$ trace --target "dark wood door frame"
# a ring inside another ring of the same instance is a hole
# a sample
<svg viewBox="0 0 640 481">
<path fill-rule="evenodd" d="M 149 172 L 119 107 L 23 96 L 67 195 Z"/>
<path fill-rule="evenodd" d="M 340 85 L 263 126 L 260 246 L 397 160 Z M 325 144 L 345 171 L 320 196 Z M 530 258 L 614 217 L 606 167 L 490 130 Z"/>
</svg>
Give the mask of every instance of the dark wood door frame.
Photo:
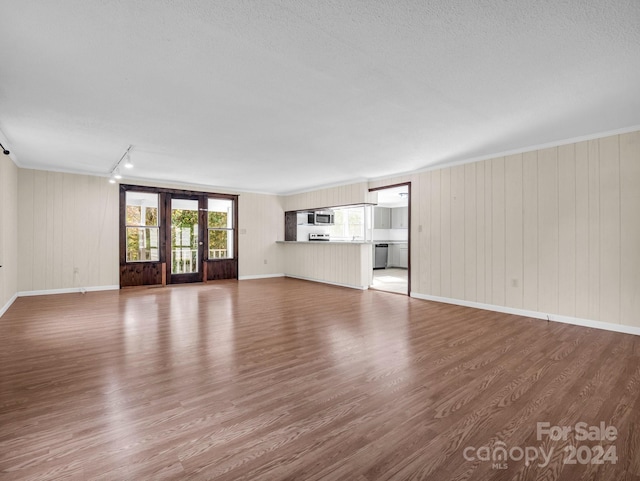
<svg viewBox="0 0 640 481">
<path fill-rule="evenodd" d="M 203 192 L 125 184 L 120 184 L 119 224 L 120 252 L 120 287 L 128 287 L 148 285 L 161 285 L 174 282 L 204 282 L 208 280 L 229 279 L 237 279 L 239 254 L 238 241 L 238 195 Z M 159 211 L 158 215 L 161 222 L 159 240 L 159 261 L 131 262 L 126 261 L 126 191 L 153 193 L 159 195 Z M 200 241 L 204 243 L 199 248 L 199 258 L 202 266 L 197 276 L 193 274 L 177 274 L 172 276 L 170 272 L 171 253 L 170 236 L 171 216 L 170 203 L 171 197 L 180 198 L 197 198 L 199 202 L 199 217 Z M 209 198 L 216 199 L 225 199 L 233 201 L 233 257 L 228 259 L 208 259 L 207 204 Z M 195 276 L 186 278 L 179 276 Z"/>
<path fill-rule="evenodd" d="M 383 186 L 369 189 L 369 192 L 373 192 L 392 188 L 406 186 L 408 193 L 408 260 L 407 279 L 408 283 L 407 288 L 407 295 L 411 295 L 411 242 L 412 238 L 411 231 L 411 198 L 412 200 L 411 191 L 411 181 L 407 182 L 388 185 Z"/>
</svg>

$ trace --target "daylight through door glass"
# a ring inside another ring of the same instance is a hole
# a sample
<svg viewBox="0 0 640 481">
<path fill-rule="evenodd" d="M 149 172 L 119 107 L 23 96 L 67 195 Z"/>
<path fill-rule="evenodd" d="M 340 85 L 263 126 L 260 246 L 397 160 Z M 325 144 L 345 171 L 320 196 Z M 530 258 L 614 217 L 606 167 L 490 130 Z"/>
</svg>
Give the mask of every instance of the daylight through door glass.
<svg viewBox="0 0 640 481">
<path fill-rule="evenodd" d="M 198 247 L 199 238 L 198 235 L 198 200 L 176 199 L 171 199 L 171 274 L 197 273 L 199 270 Z"/>
<path fill-rule="evenodd" d="M 154 193 L 149 193 L 129 191 L 126 194 L 126 211 L 125 215 L 126 233 L 126 262 L 155 262 L 159 261 L 159 233 L 158 194 Z"/>
<path fill-rule="evenodd" d="M 234 243 L 233 206 L 233 201 L 226 199 L 220 199 L 208 198 L 208 257 L 210 260 L 219 259 L 230 259 L 234 257 L 233 247 Z"/>
</svg>

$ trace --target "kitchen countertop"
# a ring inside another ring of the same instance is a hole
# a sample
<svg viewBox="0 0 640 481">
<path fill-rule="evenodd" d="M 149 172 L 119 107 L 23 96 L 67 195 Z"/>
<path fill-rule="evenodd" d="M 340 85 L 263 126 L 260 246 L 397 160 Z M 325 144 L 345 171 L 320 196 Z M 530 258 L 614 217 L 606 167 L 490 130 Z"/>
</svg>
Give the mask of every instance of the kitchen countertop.
<svg viewBox="0 0 640 481">
<path fill-rule="evenodd" d="M 335 244 L 346 245 L 371 245 L 374 243 L 370 241 L 276 241 L 276 243 L 291 244 L 309 244 L 311 245 L 326 244 L 337 245 Z"/>
<path fill-rule="evenodd" d="M 382 243 L 386 244 L 395 245 L 408 245 L 408 241 L 387 241 L 383 240 L 369 241 L 284 241 L 280 240 L 275 243 L 292 244 L 329 244 L 333 245 L 337 244 L 362 245 L 373 245 Z"/>
</svg>

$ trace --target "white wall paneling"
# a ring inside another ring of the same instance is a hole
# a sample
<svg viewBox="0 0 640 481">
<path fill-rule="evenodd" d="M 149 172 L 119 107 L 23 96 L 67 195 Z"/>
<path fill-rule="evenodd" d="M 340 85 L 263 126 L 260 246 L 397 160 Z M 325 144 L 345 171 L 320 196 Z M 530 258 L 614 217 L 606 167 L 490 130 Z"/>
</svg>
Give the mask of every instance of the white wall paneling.
<svg viewBox="0 0 640 481">
<path fill-rule="evenodd" d="M 465 166 L 458 166 L 451 169 L 451 200 L 450 209 L 451 213 L 450 232 L 450 251 L 454 253 L 462 253 L 462 255 L 451 255 L 450 259 L 451 271 L 451 296 L 455 298 L 464 298 L 465 294 L 465 256 L 466 252 L 465 245 Z"/>
<path fill-rule="evenodd" d="M 0 154 L 0 265 L 3 265 L 0 269 L 0 316 L 6 311 L 15 299 L 18 289 L 18 269 L 20 264 L 18 250 L 18 169 L 11 159 L 7 156 Z"/>
<path fill-rule="evenodd" d="M 411 199 L 412 225 L 413 234 L 411 246 L 417 259 L 421 259 L 425 264 L 430 264 L 431 244 L 430 207 L 430 194 L 431 172 L 426 172 L 416 176 L 416 181 L 412 183 Z M 413 289 L 419 292 L 429 292 L 431 289 L 431 274 L 429 270 L 411 269 L 412 283 Z M 411 261 L 412 265 L 415 261 L 412 257 Z M 418 239 L 417 244 L 414 239 Z"/>
<path fill-rule="evenodd" d="M 441 249 L 442 236 L 441 231 L 441 171 L 431 172 L 430 192 L 431 196 L 430 209 L 427 220 L 430 226 L 430 257 L 431 261 L 428 269 L 424 269 L 430 273 L 430 282 L 431 288 L 430 292 L 437 296 L 441 295 L 441 272 L 442 268 Z M 417 268 L 422 269 L 423 265 L 420 259 L 416 259 L 419 263 Z M 412 257 L 412 269 L 414 261 Z"/>
<path fill-rule="evenodd" d="M 440 292 L 443 297 L 452 297 L 451 292 L 451 250 L 452 248 L 451 241 L 451 173 L 452 169 L 443 169 L 440 174 L 440 186 L 441 192 L 440 209 Z"/>
<path fill-rule="evenodd" d="M 241 193 L 238 198 L 239 210 L 239 278 L 254 276 L 282 275 L 283 271 L 282 245 L 275 242 L 284 239 L 284 211 L 282 205 L 282 198 L 272 195 Z"/>
<path fill-rule="evenodd" d="M 523 153 L 523 187 L 522 196 L 523 208 L 522 212 L 523 224 L 523 281 L 522 285 L 523 291 L 523 308 L 537 312 L 538 306 L 538 242 L 538 157 L 537 152 Z"/>
<path fill-rule="evenodd" d="M 492 160 L 485 163 L 484 176 L 484 235 L 485 239 L 484 248 L 484 261 L 485 265 L 484 276 L 484 302 L 492 303 L 493 291 L 493 234 L 493 166 Z"/>
<path fill-rule="evenodd" d="M 492 177 L 491 188 L 491 257 L 492 263 L 491 274 L 491 293 L 490 302 L 494 304 L 504 305 L 506 301 L 506 237 L 506 221 L 505 178 L 505 161 L 504 156 L 491 161 L 492 166 L 491 173 Z"/>
<path fill-rule="evenodd" d="M 475 180 L 476 186 L 475 192 L 476 196 L 475 200 L 476 212 L 476 223 L 477 231 L 475 234 L 475 239 L 471 240 L 470 236 L 472 235 L 471 231 L 467 231 L 466 234 L 469 238 L 470 242 L 475 246 L 476 252 L 476 277 L 475 281 L 476 299 L 479 302 L 485 302 L 485 273 L 486 269 L 485 254 L 485 246 L 486 242 L 485 235 L 486 226 L 485 213 L 485 173 L 486 163 L 477 163 Z M 471 276 L 471 272 L 464 274 Z"/>
<path fill-rule="evenodd" d="M 640 132 L 619 135 L 620 145 L 620 256 L 621 261 L 620 278 L 620 315 L 622 324 L 640 327 L 640 223 L 638 219 L 640 215 Z"/>
<path fill-rule="evenodd" d="M 558 182 L 558 168 L 557 147 L 539 151 L 537 164 L 538 170 L 538 220 L 538 252 L 537 256 L 538 264 L 538 311 L 558 313 L 558 267 L 559 251 Z"/>
<path fill-rule="evenodd" d="M 371 187 L 400 182 L 412 181 L 412 222 L 423 230 L 414 232 L 411 256 L 413 294 L 505 307 L 556 316 L 632 326 L 640 325 L 640 193 L 640 132 L 633 132 L 518 154 L 371 183 Z"/>
<path fill-rule="evenodd" d="M 575 315 L 580 318 L 589 318 L 590 255 L 589 234 L 590 222 L 589 207 L 589 192 L 590 188 L 589 177 L 589 168 L 588 141 L 575 144 L 575 248 Z"/>
<path fill-rule="evenodd" d="M 50 291 L 118 285 L 118 186 L 106 182 L 105 178 L 25 169 L 19 169 L 19 256 L 22 261 L 18 276 L 19 292 Z"/>
<path fill-rule="evenodd" d="M 589 180 L 588 201 L 589 212 L 588 229 L 588 237 L 589 253 L 588 257 L 589 273 L 588 277 L 589 281 L 589 288 L 587 317 L 591 319 L 598 319 L 600 315 L 600 268 L 601 264 L 600 251 L 600 205 L 599 201 L 600 195 L 600 161 L 599 140 L 592 140 L 588 142 L 588 176 Z"/>
<path fill-rule="evenodd" d="M 576 316 L 576 224 L 577 220 L 576 211 L 576 146 L 573 144 L 565 146 L 558 147 L 558 183 L 559 251 L 560 255 L 558 259 L 558 313 L 569 316 Z"/>
<path fill-rule="evenodd" d="M 599 229 L 600 243 L 600 310 L 598 318 L 602 318 L 616 322 L 620 321 L 620 300 L 621 230 L 620 217 L 621 205 L 619 136 L 602 138 L 599 143 L 600 151 L 600 170 L 599 183 L 600 205 L 600 220 L 601 224 Z M 636 212 L 640 218 L 640 209 Z M 635 187 L 640 189 L 640 184 Z"/>
<path fill-rule="evenodd" d="M 523 198 L 522 192 L 523 184 L 523 159 L 521 154 L 505 157 L 504 181 L 505 185 L 504 195 L 505 219 L 504 231 L 505 237 L 505 304 L 521 309 L 523 302 Z"/>
<path fill-rule="evenodd" d="M 477 300 L 477 241 L 478 221 L 476 213 L 477 207 L 477 198 L 476 193 L 477 189 L 477 163 L 473 163 L 464 165 L 464 273 L 464 299 Z"/>
</svg>

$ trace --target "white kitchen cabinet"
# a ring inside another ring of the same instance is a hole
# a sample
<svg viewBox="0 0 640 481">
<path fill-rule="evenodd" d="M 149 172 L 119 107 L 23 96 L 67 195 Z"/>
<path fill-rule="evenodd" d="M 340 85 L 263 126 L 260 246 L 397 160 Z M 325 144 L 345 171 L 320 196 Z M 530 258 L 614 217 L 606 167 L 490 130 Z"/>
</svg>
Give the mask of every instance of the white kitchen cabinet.
<svg viewBox="0 0 640 481">
<path fill-rule="evenodd" d="M 391 209 L 392 213 L 391 214 L 391 228 L 396 229 L 408 229 L 408 207 L 399 207 Z"/>
<path fill-rule="evenodd" d="M 391 209 L 382 207 L 374 207 L 374 229 L 387 229 L 391 228 Z"/>
<path fill-rule="evenodd" d="M 408 268 L 408 244 L 402 243 L 396 243 L 392 244 L 389 244 L 388 255 L 388 267 L 404 268 Z"/>
<path fill-rule="evenodd" d="M 404 268 L 408 268 L 408 255 L 409 253 L 408 244 L 400 244 L 399 247 L 399 255 L 398 266 Z"/>
<path fill-rule="evenodd" d="M 398 245 L 396 244 L 389 244 L 388 253 L 388 267 L 400 267 L 398 266 L 399 258 L 399 252 Z"/>
</svg>

